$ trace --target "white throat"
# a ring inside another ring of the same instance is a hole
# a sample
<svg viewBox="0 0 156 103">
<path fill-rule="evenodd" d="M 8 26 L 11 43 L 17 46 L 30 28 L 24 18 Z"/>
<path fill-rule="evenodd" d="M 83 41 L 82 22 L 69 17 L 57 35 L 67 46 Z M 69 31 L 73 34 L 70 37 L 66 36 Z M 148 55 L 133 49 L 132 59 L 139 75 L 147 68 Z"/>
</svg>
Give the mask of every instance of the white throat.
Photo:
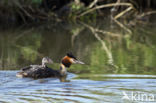
<svg viewBox="0 0 156 103">
<path fill-rule="evenodd" d="M 60 67 L 60 72 L 61 76 L 63 76 L 67 75 L 67 69 L 62 63 Z"/>
<path fill-rule="evenodd" d="M 46 63 L 44 62 L 42 62 L 42 67 L 46 68 L 44 67 L 46 67 Z"/>
</svg>

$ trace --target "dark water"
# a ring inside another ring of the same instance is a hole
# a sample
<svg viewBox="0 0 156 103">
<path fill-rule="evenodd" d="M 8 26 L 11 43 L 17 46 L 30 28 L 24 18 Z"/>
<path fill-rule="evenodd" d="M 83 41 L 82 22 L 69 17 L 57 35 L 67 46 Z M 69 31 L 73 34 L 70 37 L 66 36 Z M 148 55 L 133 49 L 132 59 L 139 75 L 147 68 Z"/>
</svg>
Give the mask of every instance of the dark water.
<svg viewBox="0 0 156 103">
<path fill-rule="evenodd" d="M 98 32 L 98 36 L 101 38 L 102 42 L 98 39 L 96 35 L 92 33 L 90 28 L 82 24 L 70 23 L 46 24 L 30 27 L 26 27 L 10 28 L 6 30 L 0 30 L 0 35 L 0 102 L 5 103 L 34 103 L 38 102 L 43 103 L 86 103 L 86 102 L 93 103 L 130 103 L 134 102 L 139 103 L 143 103 L 156 102 L 156 61 L 156 37 L 155 35 L 156 31 L 153 25 L 141 25 L 134 28 L 133 26 L 131 29 L 133 34 L 130 34 L 124 30 L 118 27 L 111 28 L 110 26 L 106 21 L 104 25 L 100 23 L 95 23 L 88 26 L 105 31 L 105 33 Z M 15 75 L 18 70 L 22 67 L 31 64 L 40 64 L 42 57 L 47 56 L 53 59 L 55 63 L 47 66 L 58 69 L 61 58 L 69 51 L 72 51 L 77 57 L 77 58 L 86 63 L 85 65 L 73 65 L 67 70 L 70 72 L 67 79 L 67 82 L 62 82 L 57 78 L 53 78 L 39 79 L 35 80 L 30 78 L 17 78 Z M 125 92 L 129 99 L 123 99 Z M 101 44 L 104 43 L 105 45 Z"/>
</svg>

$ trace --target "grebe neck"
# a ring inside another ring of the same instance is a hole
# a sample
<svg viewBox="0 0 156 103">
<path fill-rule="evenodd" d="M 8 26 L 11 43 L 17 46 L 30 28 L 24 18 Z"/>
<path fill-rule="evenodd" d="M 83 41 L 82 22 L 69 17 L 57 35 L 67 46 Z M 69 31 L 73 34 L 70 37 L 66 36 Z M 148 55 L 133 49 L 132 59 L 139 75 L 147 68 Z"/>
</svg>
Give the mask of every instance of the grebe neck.
<svg viewBox="0 0 156 103">
<path fill-rule="evenodd" d="M 67 74 L 67 67 L 66 69 L 65 65 L 61 64 L 60 67 L 60 72 L 61 76 L 66 76 Z"/>
<path fill-rule="evenodd" d="M 44 67 L 46 67 L 46 63 L 44 62 L 42 62 L 42 67 L 46 68 Z"/>
</svg>

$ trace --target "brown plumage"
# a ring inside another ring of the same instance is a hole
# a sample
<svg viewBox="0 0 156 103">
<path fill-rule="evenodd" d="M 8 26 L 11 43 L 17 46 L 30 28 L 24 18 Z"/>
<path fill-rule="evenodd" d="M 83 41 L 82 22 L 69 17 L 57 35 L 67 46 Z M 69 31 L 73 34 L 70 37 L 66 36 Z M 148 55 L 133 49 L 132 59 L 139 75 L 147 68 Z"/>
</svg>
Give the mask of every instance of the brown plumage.
<svg viewBox="0 0 156 103">
<path fill-rule="evenodd" d="M 67 56 L 65 56 L 62 60 L 62 64 L 66 66 L 64 67 L 70 67 L 72 63 L 71 59 L 73 59 L 71 57 Z"/>
</svg>

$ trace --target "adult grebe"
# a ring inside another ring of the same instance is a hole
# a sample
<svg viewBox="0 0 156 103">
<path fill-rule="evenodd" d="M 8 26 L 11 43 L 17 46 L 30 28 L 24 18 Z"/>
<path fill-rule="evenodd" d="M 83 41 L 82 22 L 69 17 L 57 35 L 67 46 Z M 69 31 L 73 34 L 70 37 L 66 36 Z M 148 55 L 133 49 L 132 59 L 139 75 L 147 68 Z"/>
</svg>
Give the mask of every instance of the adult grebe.
<svg viewBox="0 0 156 103">
<path fill-rule="evenodd" d="M 65 77 L 67 74 L 67 68 L 69 68 L 70 67 L 72 63 L 83 64 L 84 64 L 84 63 L 78 60 L 77 59 L 72 53 L 66 53 L 68 54 L 64 57 L 63 58 L 61 61 L 60 68 L 60 70 L 54 70 L 46 66 L 45 63 L 50 63 L 53 61 L 49 58 L 43 58 L 42 63 L 42 65 L 31 65 L 27 67 L 22 68 L 20 72 L 18 72 L 16 76 L 19 77 L 27 77 L 36 78 L 40 78 L 55 77 Z"/>
</svg>

